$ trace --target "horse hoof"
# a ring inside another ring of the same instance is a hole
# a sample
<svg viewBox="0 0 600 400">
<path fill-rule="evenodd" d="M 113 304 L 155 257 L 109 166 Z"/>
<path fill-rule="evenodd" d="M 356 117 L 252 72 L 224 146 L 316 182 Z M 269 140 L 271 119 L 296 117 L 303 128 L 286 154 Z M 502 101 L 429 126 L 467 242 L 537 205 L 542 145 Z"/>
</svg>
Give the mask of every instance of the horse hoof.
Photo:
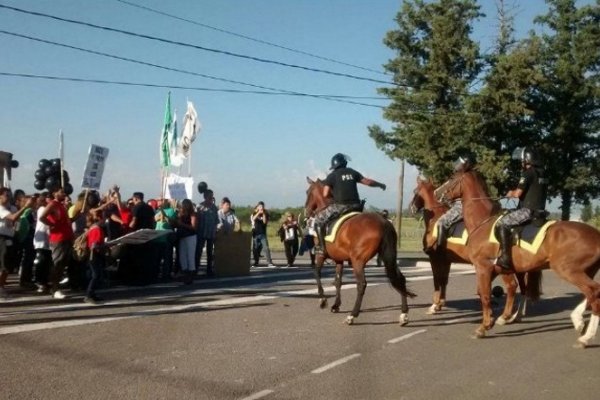
<svg viewBox="0 0 600 400">
<path fill-rule="evenodd" d="M 409 321 L 408 314 L 404 313 L 401 313 L 399 319 L 399 323 L 402 327 L 403 326 L 407 325 Z"/>
<path fill-rule="evenodd" d="M 321 309 L 322 309 L 326 308 L 327 304 L 327 300 L 326 298 L 322 298 L 321 300 L 320 298 L 319 305 Z"/>
<path fill-rule="evenodd" d="M 507 324 L 508 323 L 506 319 L 502 316 L 501 316 L 496 320 L 496 324 L 503 326 Z"/>
<path fill-rule="evenodd" d="M 438 306 L 434 304 L 432 304 L 428 309 L 426 312 L 427 315 L 433 315 L 437 313 L 438 310 L 439 312 Z"/>
<path fill-rule="evenodd" d="M 585 349 L 587 347 L 587 343 L 586 342 L 579 339 L 578 339 L 576 343 L 573 346 L 573 348 L 580 349 Z"/>
<path fill-rule="evenodd" d="M 475 333 L 474 338 L 478 339 L 485 338 L 486 334 L 486 333 L 485 329 L 481 328 L 480 328 L 475 331 Z"/>
<path fill-rule="evenodd" d="M 348 325 L 353 325 L 354 321 L 354 317 L 352 316 L 347 316 L 345 320 L 345 323 Z"/>
<path fill-rule="evenodd" d="M 339 306 L 335 306 L 335 305 L 331 307 L 331 312 L 334 313 L 338 313 L 339 311 Z"/>
</svg>

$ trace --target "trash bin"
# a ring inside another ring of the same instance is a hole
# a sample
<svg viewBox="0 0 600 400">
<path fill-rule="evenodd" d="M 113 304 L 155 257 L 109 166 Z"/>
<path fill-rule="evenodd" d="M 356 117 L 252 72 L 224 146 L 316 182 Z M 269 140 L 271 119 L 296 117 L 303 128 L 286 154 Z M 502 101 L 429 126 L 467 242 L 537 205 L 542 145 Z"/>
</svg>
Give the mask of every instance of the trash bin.
<svg viewBox="0 0 600 400">
<path fill-rule="evenodd" d="M 216 276 L 221 277 L 238 276 L 249 275 L 250 271 L 250 257 L 252 237 L 251 232 L 238 231 L 226 234 L 218 233 L 215 241 L 214 260 L 214 272 Z"/>
</svg>

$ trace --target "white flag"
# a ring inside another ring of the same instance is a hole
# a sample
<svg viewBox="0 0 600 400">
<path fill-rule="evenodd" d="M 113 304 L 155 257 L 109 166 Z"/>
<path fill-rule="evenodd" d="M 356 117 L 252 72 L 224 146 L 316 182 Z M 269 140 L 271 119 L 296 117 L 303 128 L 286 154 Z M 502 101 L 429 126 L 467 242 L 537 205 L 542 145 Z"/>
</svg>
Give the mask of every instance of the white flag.
<svg viewBox="0 0 600 400">
<path fill-rule="evenodd" d="M 184 159 L 189 157 L 191 145 L 195 139 L 197 134 L 201 127 L 200 122 L 199 124 L 197 113 L 194 107 L 192 102 L 188 101 L 187 104 L 187 111 L 184 118 L 184 124 L 182 133 L 181 137 L 179 141 L 178 152 Z"/>
</svg>

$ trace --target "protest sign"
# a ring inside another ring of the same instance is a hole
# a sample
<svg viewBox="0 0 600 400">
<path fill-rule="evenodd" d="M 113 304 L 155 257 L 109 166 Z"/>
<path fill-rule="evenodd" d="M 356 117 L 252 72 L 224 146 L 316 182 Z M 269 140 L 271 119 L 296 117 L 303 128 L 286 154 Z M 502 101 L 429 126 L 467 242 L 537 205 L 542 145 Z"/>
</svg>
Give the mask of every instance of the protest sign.
<svg viewBox="0 0 600 400">
<path fill-rule="evenodd" d="M 99 190 L 104 169 L 107 156 L 109 152 L 108 148 L 103 147 L 92 144 L 90 147 L 88 154 L 88 158 L 84 172 L 82 182 L 82 188 L 88 189 Z"/>
<path fill-rule="evenodd" d="M 188 199 L 192 199 L 193 191 L 193 177 L 182 177 L 175 174 L 170 174 L 166 179 L 166 185 L 165 198 L 170 199 L 179 200 Z"/>
</svg>

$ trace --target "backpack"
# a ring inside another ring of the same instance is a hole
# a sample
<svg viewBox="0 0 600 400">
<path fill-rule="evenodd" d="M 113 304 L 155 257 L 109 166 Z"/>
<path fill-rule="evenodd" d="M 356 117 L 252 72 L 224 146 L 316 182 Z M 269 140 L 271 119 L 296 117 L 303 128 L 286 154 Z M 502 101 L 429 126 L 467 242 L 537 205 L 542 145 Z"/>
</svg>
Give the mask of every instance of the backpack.
<svg viewBox="0 0 600 400">
<path fill-rule="evenodd" d="M 89 229 L 75 239 L 73 245 L 73 258 L 77 261 L 84 261 L 89 259 L 90 254 L 90 250 L 87 244 L 87 240 Z"/>
</svg>

